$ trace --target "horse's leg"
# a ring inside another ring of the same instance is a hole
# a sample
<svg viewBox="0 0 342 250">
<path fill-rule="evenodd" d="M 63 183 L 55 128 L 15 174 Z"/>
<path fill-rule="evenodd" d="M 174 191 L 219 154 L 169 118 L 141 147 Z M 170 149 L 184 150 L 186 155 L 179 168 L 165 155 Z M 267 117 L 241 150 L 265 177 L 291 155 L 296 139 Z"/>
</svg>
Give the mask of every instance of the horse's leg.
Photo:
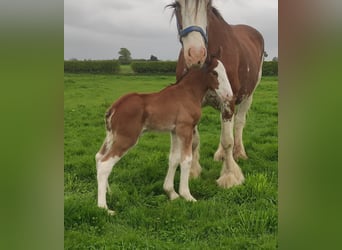
<svg viewBox="0 0 342 250">
<path fill-rule="evenodd" d="M 177 135 L 179 136 L 181 143 L 181 161 L 180 165 L 181 169 L 180 177 L 179 192 L 180 196 L 181 196 L 188 201 L 196 201 L 196 200 L 191 194 L 189 188 L 189 180 L 190 170 L 192 159 L 192 140 L 193 128 L 189 126 L 181 126 L 183 127 L 177 129 Z"/>
<path fill-rule="evenodd" d="M 242 136 L 243 136 L 243 131 L 246 121 L 246 116 L 249 109 L 251 105 L 253 99 L 253 95 L 250 95 L 250 96 L 242 101 L 239 106 L 235 117 L 235 136 L 234 140 L 235 142 L 234 147 L 234 151 L 233 155 L 236 160 L 240 158 L 244 159 L 248 158 L 244 148 Z"/>
<path fill-rule="evenodd" d="M 197 126 L 196 126 L 193 132 L 192 151 L 192 159 L 190 171 L 190 176 L 191 178 L 195 178 L 199 177 L 200 173 L 201 173 L 202 169 L 199 163 L 199 159 L 200 155 L 199 153 L 200 139 L 198 130 Z"/>
<path fill-rule="evenodd" d="M 214 156 L 214 160 L 217 161 L 223 161 L 225 158 L 225 151 L 222 145 L 222 138 L 226 136 L 227 136 L 227 135 L 223 133 L 223 124 L 222 115 L 221 118 L 221 131 L 220 140 L 217 151 L 215 152 Z"/>
<path fill-rule="evenodd" d="M 179 163 L 180 163 L 180 149 L 181 151 L 179 139 L 176 134 L 172 133 L 171 134 L 171 146 L 169 158 L 169 163 L 168 170 L 164 183 L 163 188 L 168 195 L 171 201 L 179 197 L 177 193 L 174 188 L 174 179 L 175 173 Z"/>
<path fill-rule="evenodd" d="M 233 158 L 233 154 L 234 140 L 233 135 L 234 117 L 230 120 L 224 122 L 221 116 L 221 143 L 220 147 L 223 151 L 223 164 L 220 176 L 217 180 L 218 185 L 224 188 L 229 188 L 233 186 L 241 184 L 244 180 L 244 177 L 240 168 Z"/>
<path fill-rule="evenodd" d="M 235 123 L 235 134 L 234 157 L 237 161 L 238 158 L 246 159 L 248 158 L 244 148 L 242 136 L 243 136 L 243 131 L 246 121 L 246 116 L 249 109 L 252 103 L 253 97 L 254 92 L 256 88 L 260 83 L 262 75 L 262 73 L 263 57 L 262 60 L 260 64 L 260 68 L 256 85 L 251 95 L 240 103 L 238 110 L 236 114 Z"/>
<path fill-rule="evenodd" d="M 103 208 L 107 210 L 109 214 L 113 215 L 114 211 L 108 209 L 106 201 L 106 189 L 108 185 L 108 178 L 114 166 L 131 147 L 134 146 L 138 139 L 138 135 L 136 136 L 129 137 L 131 138 L 118 136 L 116 140 L 112 145 L 108 145 L 108 139 L 107 144 L 108 150 L 103 156 L 97 163 L 97 170 L 98 192 L 98 207 Z"/>
</svg>

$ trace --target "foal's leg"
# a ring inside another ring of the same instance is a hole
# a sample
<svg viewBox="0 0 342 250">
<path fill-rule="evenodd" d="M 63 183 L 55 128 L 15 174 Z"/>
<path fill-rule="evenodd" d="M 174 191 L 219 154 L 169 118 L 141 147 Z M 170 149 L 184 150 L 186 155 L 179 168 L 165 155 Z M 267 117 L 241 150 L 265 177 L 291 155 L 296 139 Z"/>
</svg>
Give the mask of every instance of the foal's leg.
<svg viewBox="0 0 342 250">
<path fill-rule="evenodd" d="M 109 214 L 113 215 L 114 211 L 108 209 L 106 201 L 106 188 L 108 185 L 108 178 L 114 166 L 131 147 L 134 146 L 139 136 L 128 137 L 118 136 L 116 140 L 111 146 L 107 144 L 108 150 L 103 156 L 97 163 L 97 170 L 98 192 L 98 207 L 103 208 L 107 210 Z"/>
<path fill-rule="evenodd" d="M 197 126 L 196 126 L 193 131 L 192 151 L 192 159 L 190 171 L 190 176 L 191 178 L 195 178 L 199 177 L 200 173 L 201 173 L 202 169 L 199 163 L 199 157 L 200 157 L 199 153 L 200 139 L 198 130 Z"/>
<path fill-rule="evenodd" d="M 181 168 L 180 179 L 179 192 L 180 196 L 181 196 L 188 201 L 196 201 L 196 200 L 191 194 L 189 188 L 189 180 L 190 170 L 192 159 L 192 137 L 193 129 L 191 126 L 187 127 L 188 126 L 184 126 L 181 128 L 177 129 L 177 133 L 180 138 L 181 142 L 181 162 L 180 164 Z"/>
<path fill-rule="evenodd" d="M 98 162 L 102 159 L 104 155 L 107 151 L 107 138 L 103 143 L 100 149 L 95 156 L 96 164 L 96 170 L 98 167 Z M 111 193 L 111 191 L 110 187 L 108 183 L 108 180 L 107 182 L 107 192 L 110 193 Z"/>
<path fill-rule="evenodd" d="M 221 143 L 220 147 L 223 151 L 222 158 L 223 156 L 223 164 L 221 172 L 220 177 L 217 181 L 218 185 L 224 188 L 229 188 L 233 186 L 241 184 L 244 180 L 244 177 L 240 168 L 233 158 L 233 153 L 234 141 L 233 134 L 234 116 L 231 120 L 223 121 L 221 116 Z"/>
<path fill-rule="evenodd" d="M 169 163 L 168 170 L 164 183 L 163 187 L 165 191 L 168 195 L 171 201 L 179 197 L 177 193 L 174 188 L 174 179 L 175 173 L 181 158 L 180 151 L 181 150 L 180 145 L 179 139 L 175 133 L 171 133 L 171 146 L 169 158 Z"/>
<path fill-rule="evenodd" d="M 234 147 L 234 151 L 233 155 L 236 160 L 240 158 L 244 159 L 248 158 L 244 148 L 242 136 L 243 136 L 243 131 L 246 121 L 246 116 L 249 109 L 251 105 L 253 99 L 253 95 L 250 95 L 250 96 L 242 101 L 239 106 L 235 117 L 235 137 L 234 141 L 235 141 Z"/>
<path fill-rule="evenodd" d="M 114 211 L 108 209 L 108 207 L 106 201 L 106 188 L 108 184 L 108 178 L 115 164 L 119 161 L 121 157 L 117 156 L 106 155 L 98 162 L 97 167 L 97 171 L 98 191 L 98 207 L 103 208 L 107 210 L 109 214 L 113 215 Z"/>
</svg>

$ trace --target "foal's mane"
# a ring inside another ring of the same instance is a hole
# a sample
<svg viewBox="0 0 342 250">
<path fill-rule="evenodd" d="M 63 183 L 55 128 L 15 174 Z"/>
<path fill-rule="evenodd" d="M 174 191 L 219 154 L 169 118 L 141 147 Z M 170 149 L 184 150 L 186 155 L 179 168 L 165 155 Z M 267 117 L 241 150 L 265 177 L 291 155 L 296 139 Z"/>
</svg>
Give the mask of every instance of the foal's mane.
<svg viewBox="0 0 342 250">
<path fill-rule="evenodd" d="M 214 69 L 216 65 L 213 65 L 212 61 L 213 63 L 214 58 L 216 59 L 218 58 L 214 55 L 209 57 L 211 58 L 207 60 L 206 60 L 202 68 L 186 70 L 175 83 L 172 83 L 167 86 L 168 87 L 175 85 L 176 85 L 184 79 L 182 78 L 184 78 L 193 71 L 195 70 L 198 71 L 205 71 L 209 72 L 213 70 Z"/>
</svg>

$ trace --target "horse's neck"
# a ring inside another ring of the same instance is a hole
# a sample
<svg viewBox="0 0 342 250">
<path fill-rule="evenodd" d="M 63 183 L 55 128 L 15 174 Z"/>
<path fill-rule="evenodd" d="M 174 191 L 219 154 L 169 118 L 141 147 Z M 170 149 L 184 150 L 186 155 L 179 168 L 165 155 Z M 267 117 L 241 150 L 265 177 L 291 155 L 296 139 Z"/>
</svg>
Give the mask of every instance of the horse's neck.
<svg viewBox="0 0 342 250">
<path fill-rule="evenodd" d="M 208 31 L 209 43 L 209 48 L 207 49 L 210 49 L 209 53 L 211 53 L 215 54 L 220 46 L 232 46 L 232 40 L 234 40 L 234 33 L 231 25 L 230 25 L 221 17 L 217 16 L 212 12 L 211 11 L 208 17 L 209 27 Z"/>
</svg>

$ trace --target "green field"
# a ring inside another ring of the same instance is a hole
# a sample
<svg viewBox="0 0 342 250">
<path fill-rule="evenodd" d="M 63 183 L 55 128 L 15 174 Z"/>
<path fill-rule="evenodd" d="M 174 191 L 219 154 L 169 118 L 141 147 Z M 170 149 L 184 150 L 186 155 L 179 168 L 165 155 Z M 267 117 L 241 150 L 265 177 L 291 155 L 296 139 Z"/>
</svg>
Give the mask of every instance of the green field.
<svg viewBox="0 0 342 250">
<path fill-rule="evenodd" d="M 147 133 L 141 137 L 137 146 L 130 151 L 115 167 L 109 178 L 112 194 L 107 196 L 108 206 L 116 211 L 116 215 L 112 217 L 96 207 L 97 189 L 95 161 L 94 157 L 105 136 L 104 121 L 104 113 L 111 103 L 123 94 L 130 92 L 147 92 L 156 91 L 176 81 L 174 76 L 103 75 L 77 74 L 65 74 L 64 81 L 64 161 L 65 165 L 64 190 L 64 207 L 65 249 L 225 249 L 277 249 L 278 209 L 278 91 L 278 79 L 274 77 L 264 77 L 254 96 L 254 101 L 248 116 L 244 134 L 245 148 L 250 159 L 238 162 L 247 178 L 243 185 L 230 189 L 219 188 L 215 181 L 220 175 L 221 163 L 212 161 L 218 144 L 220 133 L 219 112 L 209 107 L 204 108 L 199 128 L 201 139 L 201 163 L 203 170 L 200 179 L 190 181 L 190 190 L 198 202 L 190 203 L 180 199 L 170 202 L 163 190 L 163 182 L 167 170 L 170 141 L 169 134 Z M 177 171 L 175 186 L 178 190 L 179 174 Z"/>
</svg>

